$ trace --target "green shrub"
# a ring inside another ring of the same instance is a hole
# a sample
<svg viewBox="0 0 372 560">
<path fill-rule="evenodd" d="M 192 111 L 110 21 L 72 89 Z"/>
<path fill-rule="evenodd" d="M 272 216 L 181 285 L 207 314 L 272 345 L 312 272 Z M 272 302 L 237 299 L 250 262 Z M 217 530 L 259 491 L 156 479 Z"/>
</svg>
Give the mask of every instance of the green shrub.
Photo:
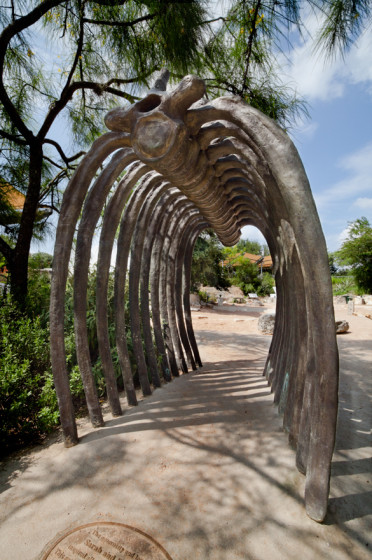
<svg viewBox="0 0 372 560">
<path fill-rule="evenodd" d="M 260 279 L 260 284 L 257 289 L 257 294 L 260 296 L 267 296 L 272 293 L 274 285 L 275 285 L 275 281 L 272 275 L 266 272 L 265 271 Z"/>
<path fill-rule="evenodd" d="M 340 295 L 351 294 L 362 295 L 362 291 L 356 284 L 354 277 L 350 275 L 341 277 L 339 276 L 332 276 L 332 281 L 333 295 L 337 296 Z"/>
<path fill-rule="evenodd" d="M 34 440 L 52 429 L 58 422 L 58 412 L 57 401 L 54 390 L 49 355 L 49 329 L 42 327 L 40 317 L 31 318 L 19 312 L 8 297 L 2 303 L 0 310 L 0 437 L 2 452 Z"/>
<path fill-rule="evenodd" d="M 202 290 L 197 291 L 200 301 L 207 303 L 209 300 L 209 296 L 207 292 Z"/>
<path fill-rule="evenodd" d="M 13 304 L 9 296 L 0 297 L 0 439 L 1 451 L 5 453 L 19 446 L 37 441 L 58 424 L 59 415 L 50 362 L 49 321 L 50 282 L 48 276 L 31 269 L 29 273 L 29 287 L 25 311 L 21 313 Z M 73 280 L 70 276 L 67 284 L 65 302 L 65 338 L 66 360 L 70 378 L 70 387 L 75 408 L 79 413 L 86 412 L 83 386 L 77 362 L 74 328 L 73 295 Z M 89 274 L 87 300 L 87 319 L 89 346 L 93 373 L 99 397 L 105 397 L 106 389 L 101 362 L 98 356 L 98 345 L 96 327 L 96 270 Z M 123 383 L 115 341 L 114 312 L 114 275 L 110 274 L 108 299 L 109 303 L 109 334 L 113 361 L 119 390 L 123 390 Z M 129 324 L 129 304 L 127 298 L 125 304 L 127 331 L 127 345 L 133 368 L 134 380 L 138 382 L 137 369 L 134 359 L 132 342 Z"/>
<path fill-rule="evenodd" d="M 256 287 L 251 283 L 245 284 L 247 283 L 241 282 L 238 284 L 237 285 L 243 292 L 246 297 L 249 293 L 256 293 Z"/>
<path fill-rule="evenodd" d="M 32 318 L 39 317 L 41 324 L 44 328 L 48 327 L 49 321 L 50 288 L 51 288 L 49 275 L 42 273 L 38 272 L 40 271 L 29 269 L 28 286 L 28 292 L 26 302 L 26 315 Z"/>
</svg>

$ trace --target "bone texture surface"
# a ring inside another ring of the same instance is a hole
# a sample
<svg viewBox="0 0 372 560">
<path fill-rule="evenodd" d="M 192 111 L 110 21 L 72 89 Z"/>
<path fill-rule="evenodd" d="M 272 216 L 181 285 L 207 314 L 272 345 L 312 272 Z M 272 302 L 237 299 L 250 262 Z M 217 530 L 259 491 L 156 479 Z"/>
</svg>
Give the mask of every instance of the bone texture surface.
<svg viewBox="0 0 372 560">
<path fill-rule="evenodd" d="M 172 92 L 165 91 L 167 75 L 165 71 L 145 98 L 131 106 L 110 111 L 104 120 L 110 132 L 96 140 L 72 177 L 64 195 L 56 236 L 53 267 L 50 323 L 52 364 L 65 444 L 67 448 L 79 442 L 67 370 L 64 336 L 64 301 L 74 237 L 76 241 L 73 276 L 76 349 L 89 414 L 93 427 L 103 426 L 103 420 L 89 353 L 86 308 L 87 284 L 93 237 L 101 219 L 97 269 L 97 335 L 108 400 L 113 416 L 122 414 L 117 386 L 110 339 L 107 297 L 113 251 L 116 247 L 114 303 L 117 353 L 128 404 L 137 405 L 132 368 L 134 358 L 143 395 L 148 395 L 163 382 L 202 365 L 192 326 L 189 297 L 192 250 L 198 236 L 205 228 L 212 228 L 226 247 L 239 242 L 241 227 L 255 225 L 265 236 L 273 259 L 277 294 L 276 324 L 264 373 L 270 385 L 291 445 L 296 449 L 297 468 L 306 475 L 305 503 L 308 516 L 321 522 L 326 514 L 337 411 L 338 361 L 331 284 L 325 242 L 307 178 L 297 151 L 288 136 L 272 120 L 236 98 L 227 97 L 204 103 L 205 83 L 196 76 L 186 76 Z M 131 359 L 128 344 L 129 335 L 133 354 Z M 129 303 L 129 315 L 126 310 L 125 297 Z"/>
</svg>

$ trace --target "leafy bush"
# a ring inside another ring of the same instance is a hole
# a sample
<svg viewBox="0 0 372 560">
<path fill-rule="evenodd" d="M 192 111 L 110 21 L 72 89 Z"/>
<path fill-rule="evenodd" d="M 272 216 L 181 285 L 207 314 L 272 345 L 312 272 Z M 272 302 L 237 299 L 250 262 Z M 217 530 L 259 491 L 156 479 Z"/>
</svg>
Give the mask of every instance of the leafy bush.
<svg viewBox="0 0 372 560">
<path fill-rule="evenodd" d="M 266 272 L 264 272 L 262 276 L 262 278 L 260 278 L 260 284 L 257 289 L 257 294 L 260 296 L 267 296 L 273 292 L 273 288 L 275 284 L 275 281 L 272 275 Z"/>
<path fill-rule="evenodd" d="M 363 291 L 358 287 L 352 274 L 347 276 L 340 277 L 338 276 L 333 276 L 332 279 L 333 295 L 338 296 L 336 295 L 354 294 L 358 295 L 362 295 Z"/>
<path fill-rule="evenodd" d="M 105 397 L 106 391 L 104 376 L 98 350 L 98 343 L 96 325 L 96 278 L 97 272 L 94 268 L 89 274 L 87 292 L 87 324 L 89 348 L 93 373 L 98 393 L 100 397 Z M 67 361 L 68 369 L 74 377 L 74 397 L 83 399 L 84 395 L 82 381 L 78 382 L 80 378 L 77 362 L 75 343 L 74 328 L 73 277 L 69 277 L 66 289 L 65 308 L 65 340 Z M 120 368 L 118 354 L 116 349 L 114 307 L 114 275 L 112 272 L 109 277 L 108 290 L 108 320 L 109 336 L 112 358 L 118 386 L 119 390 L 124 390 L 123 381 Z M 125 311 L 126 315 L 125 320 L 127 327 L 127 343 L 129 355 L 132 363 L 132 371 L 135 372 L 136 368 L 134 360 L 132 342 L 129 325 L 129 301 L 126 297 Z"/>
<path fill-rule="evenodd" d="M 209 296 L 207 292 L 202 290 L 197 291 L 200 301 L 205 302 L 205 303 L 209 301 Z"/>
<path fill-rule="evenodd" d="M 225 289 L 230 286 L 226 269 L 221 265 L 224 258 L 222 246 L 213 230 L 204 230 L 196 241 L 193 254 L 191 273 L 191 291 L 196 292 L 201 285 L 208 286 L 212 286 L 218 289 Z"/>
<path fill-rule="evenodd" d="M 210 294 L 203 290 L 200 290 L 196 293 L 198 293 L 200 301 L 204 302 L 205 303 L 217 303 L 217 298 L 214 294 Z"/>
<path fill-rule="evenodd" d="M 340 264 L 346 265 L 350 267 L 356 285 L 361 293 L 372 293 L 372 227 L 367 218 L 362 217 L 349 224 L 347 237 L 340 248 L 335 254 L 336 258 Z"/>
<path fill-rule="evenodd" d="M 0 438 L 2 451 L 4 452 L 21 444 L 27 443 L 52 429 L 58 422 L 58 412 L 57 401 L 54 390 L 49 355 L 49 329 L 42 327 L 40 317 L 31 318 L 19 312 L 8 298 L 4 299 L 0 308 Z"/>
<path fill-rule="evenodd" d="M 50 362 L 49 321 L 50 282 L 48 276 L 31 269 L 29 273 L 29 289 L 25 310 L 22 314 L 12 302 L 9 296 L 3 295 L 0 301 L 0 443 L 2 452 L 5 453 L 19 446 L 33 442 L 52 430 L 58 423 L 59 415 Z M 66 358 L 70 379 L 70 387 L 75 408 L 79 412 L 86 412 L 83 386 L 77 362 L 74 328 L 73 293 L 73 280 L 70 276 L 67 284 L 65 302 L 65 340 Z M 105 397 L 106 388 L 100 359 L 98 355 L 98 345 L 96 327 L 96 270 L 89 273 L 87 297 L 87 321 L 89 346 L 93 373 L 99 397 Z M 123 383 L 115 341 L 114 314 L 114 277 L 112 273 L 109 280 L 108 301 L 108 311 L 109 335 L 113 361 L 119 390 L 123 390 Z M 137 367 L 134 360 L 132 341 L 129 325 L 129 303 L 126 297 L 127 346 L 133 367 L 134 382 L 138 383 Z"/>
<path fill-rule="evenodd" d="M 48 275 L 32 269 L 29 270 L 28 287 L 28 292 L 26 302 L 26 312 L 28 317 L 35 318 L 40 318 L 41 325 L 45 328 L 47 328 L 49 324 L 49 314 L 50 292 L 50 279 Z"/>
</svg>

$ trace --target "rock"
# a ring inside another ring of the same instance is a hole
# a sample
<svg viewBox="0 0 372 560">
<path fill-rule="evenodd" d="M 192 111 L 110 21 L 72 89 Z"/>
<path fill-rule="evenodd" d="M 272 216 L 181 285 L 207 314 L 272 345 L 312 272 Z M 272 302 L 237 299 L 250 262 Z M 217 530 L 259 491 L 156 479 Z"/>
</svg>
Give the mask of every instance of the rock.
<svg viewBox="0 0 372 560">
<path fill-rule="evenodd" d="M 334 304 L 345 304 L 346 302 L 346 297 L 345 295 L 342 295 L 338 296 L 334 296 L 333 298 Z"/>
<path fill-rule="evenodd" d="M 271 313 L 269 313 L 261 316 L 258 321 L 258 326 L 259 330 L 265 334 L 273 334 L 275 321 L 275 314 Z"/>
<path fill-rule="evenodd" d="M 199 307 L 200 309 L 200 299 L 198 294 L 195 294 L 191 293 L 190 296 L 190 305 L 193 307 Z"/>
<path fill-rule="evenodd" d="M 336 334 L 340 334 L 345 333 L 349 330 L 349 324 L 347 321 L 343 320 L 341 321 L 336 321 L 335 326 L 336 324 Z"/>
</svg>

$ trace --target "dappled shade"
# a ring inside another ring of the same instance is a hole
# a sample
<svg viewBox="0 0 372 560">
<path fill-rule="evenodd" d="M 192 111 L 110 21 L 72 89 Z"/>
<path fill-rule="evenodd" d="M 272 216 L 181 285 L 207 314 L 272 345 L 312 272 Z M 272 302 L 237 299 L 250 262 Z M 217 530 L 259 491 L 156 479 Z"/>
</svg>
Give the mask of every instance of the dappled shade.
<svg viewBox="0 0 372 560">
<path fill-rule="evenodd" d="M 323 520 L 327 506 L 331 457 L 333 452 L 337 409 L 338 362 L 330 277 L 326 247 L 308 181 L 298 154 L 287 134 L 266 116 L 236 98 L 224 97 L 203 104 L 204 82 L 196 76 L 186 76 L 172 93 L 163 92 L 164 80 L 160 79 L 145 99 L 127 108 L 114 109 L 106 116 L 106 124 L 111 131 L 97 140 L 78 168 L 65 193 L 58 225 L 54 254 L 51 305 L 51 342 L 52 364 L 66 446 L 74 445 L 78 440 L 64 347 L 64 299 L 73 239 L 77 228 L 74 274 L 75 327 L 77 355 L 91 421 L 95 427 L 102 425 L 103 421 L 90 361 L 86 313 L 86 293 L 93 234 L 103 213 L 97 268 L 97 333 L 109 404 L 114 415 L 121 415 L 121 409 L 111 353 L 107 317 L 107 296 L 111 257 L 118 229 L 115 281 L 116 345 L 128 403 L 137 404 L 127 340 L 129 326 L 134 356 L 142 391 L 147 396 L 161 382 L 201 365 L 192 327 L 189 298 L 191 258 L 194 244 L 202 229 L 213 228 L 223 245 L 232 246 L 238 242 L 241 228 L 246 225 L 257 226 L 266 238 L 272 257 L 278 297 L 275 329 L 264 373 L 270 384 L 292 446 L 296 448 L 298 469 L 306 475 L 305 503 L 308 514 L 317 521 Z M 126 324 L 124 292 L 128 283 L 130 325 Z"/>
</svg>

